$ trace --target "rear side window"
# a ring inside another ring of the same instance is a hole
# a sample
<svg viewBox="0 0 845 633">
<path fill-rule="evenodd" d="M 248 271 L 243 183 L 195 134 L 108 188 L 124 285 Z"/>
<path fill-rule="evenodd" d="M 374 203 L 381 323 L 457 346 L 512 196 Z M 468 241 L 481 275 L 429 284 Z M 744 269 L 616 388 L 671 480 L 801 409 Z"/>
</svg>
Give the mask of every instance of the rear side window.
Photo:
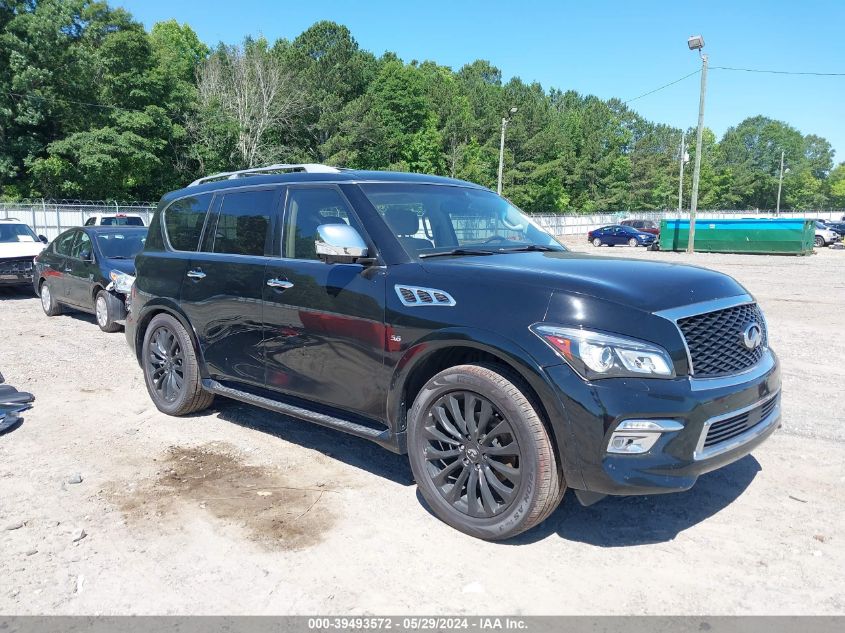
<svg viewBox="0 0 845 633">
<path fill-rule="evenodd" d="M 207 231 L 202 251 L 227 254 L 263 256 L 265 252 L 265 245 L 277 194 L 277 190 L 261 190 L 225 193 L 220 205 L 215 226 Z"/>
<path fill-rule="evenodd" d="M 173 249 L 183 251 L 196 251 L 210 203 L 213 195 L 209 193 L 184 198 L 177 200 L 167 207 L 164 213 L 164 223 L 168 239 Z"/>
<path fill-rule="evenodd" d="M 96 217 L 91 217 L 85 222 L 84 226 L 91 226 L 95 225 L 96 219 Z"/>
<path fill-rule="evenodd" d="M 91 257 L 92 249 L 91 238 L 84 232 L 79 232 L 79 238 L 74 244 L 70 256 L 79 259 L 87 260 Z"/>
<path fill-rule="evenodd" d="M 70 231 L 57 238 L 54 245 L 54 249 L 57 254 L 69 256 L 71 253 L 72 246 L 77 233 L 77 231 Z"/>
</svg>

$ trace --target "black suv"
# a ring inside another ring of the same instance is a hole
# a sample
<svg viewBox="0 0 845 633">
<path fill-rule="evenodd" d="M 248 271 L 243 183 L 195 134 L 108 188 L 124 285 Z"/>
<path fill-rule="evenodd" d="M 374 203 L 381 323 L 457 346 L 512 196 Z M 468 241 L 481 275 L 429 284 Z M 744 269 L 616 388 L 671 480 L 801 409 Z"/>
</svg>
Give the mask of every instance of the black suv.
<svg viewBox="0 0 845 633">
<path fill-rule="evenodd" d="M 570 253 L 508 201 L 480 186 L 451 179 L 414 174 L 343 170 L 319 165 L 277 166 L 205 177 L 163 198 L 153 218 L 144 250 L 138 256 L 126 336 L 142 367 L 148 391 L 159 410 L 178 416 L 208 408 L 215 393 L 359 436 L 408 456 L 420 491 L 436 515 L 461 531 L 487 539 L 505 539 L 540 523 L 556 508 L 568 486 L 586 505 L 606 495 L 648 494 L 687 490 L 700 475 L 743 457 L 780 425 L 780 374 L 762 313 L 749 293 L 729 276 L 696 267 Z"/>
</svg>

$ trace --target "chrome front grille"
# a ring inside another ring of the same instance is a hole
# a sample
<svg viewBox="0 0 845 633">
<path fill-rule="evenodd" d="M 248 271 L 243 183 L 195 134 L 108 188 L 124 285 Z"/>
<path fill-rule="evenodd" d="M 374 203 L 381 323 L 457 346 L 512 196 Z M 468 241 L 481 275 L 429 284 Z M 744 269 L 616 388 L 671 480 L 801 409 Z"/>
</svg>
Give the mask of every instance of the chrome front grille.
<svg viewBox="0 0 845 633">
<path fill-rule="evenodd" d="M 705 424 L 695 452 L 695 459 L 705 459 L 736 448 L 754 439 L 763 433 L 780 418 L 780 393 L 777 392 L 750 406 L 708 420 Z"/>
<path fill-rule="evenodd" d="M 765 321 L 759 308 L 756 303 L 747 303 L 714 311 L 678 319 L 677 324 L 685 339 L 691 362 L 691 374 L 697 378 L 718 377 L 737 373 L 747 370 L 761 361 L 768 343 Z M 754 349 L 749 349 L 744 342 L 744 332 L 752 322 L 760 326 L 762 333 L 762 343 Z"/>
</svg>

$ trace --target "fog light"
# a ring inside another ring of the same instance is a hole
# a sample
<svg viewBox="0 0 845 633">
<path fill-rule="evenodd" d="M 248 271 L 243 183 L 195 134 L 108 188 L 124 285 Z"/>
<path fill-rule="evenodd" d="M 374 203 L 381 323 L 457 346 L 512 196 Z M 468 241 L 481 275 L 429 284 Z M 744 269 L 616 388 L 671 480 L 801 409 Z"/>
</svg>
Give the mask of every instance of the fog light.
<svg viewBox="0 0 845 633">
<path fill-rule="evenodd" d="M 684 428 L 682 424 L 674 420 L 625 420 L 619 424 L 611 436 L 607 449 L 607 453 L 624 454 L 640 454 L 648 452 L 654 445 L 663 433 L 676 432 Z"/>
<path fill-rule="evenodd" d="M 640 435 L 625 433 L 614 433 L 610 441 L 608 448 L 608 452 L 612 453 L 627 454 L 638 454 L 647 452 L 656 442 L 660 435 L 659 433 L 640 434 Z"/>
</svg>

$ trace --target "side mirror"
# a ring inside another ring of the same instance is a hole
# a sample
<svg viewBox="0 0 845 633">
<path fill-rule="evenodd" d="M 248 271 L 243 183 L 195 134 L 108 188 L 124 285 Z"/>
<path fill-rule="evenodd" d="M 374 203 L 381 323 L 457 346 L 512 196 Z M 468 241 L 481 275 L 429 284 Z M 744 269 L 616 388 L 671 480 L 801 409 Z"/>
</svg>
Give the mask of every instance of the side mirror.
<svg viewBox="0 0 845 633">
<path fill-rule="evenodd" d="M 88 250 L 85 250 L 80 252 L 80 259 L 81 259 L 86 262 L 92 262 L 94 258 L 93 257 L 92 251 Z"/>
<path fill-rule="evenodd" d="M 49 242 L 48 238 L 44 235 L 39 233 L 38 238 L 42 243 L 46 244 Z"/>
<path fill-rule="evenodd" d="M 368 254 L 368 247 L 356 229 L 346 224 L 325 224 L 317 227 L 317 236 L 315 240 L 315 250 L 319 259 L 327 263 L 354 263 L 359 259 L 366 258 Z"/>
</svg>

